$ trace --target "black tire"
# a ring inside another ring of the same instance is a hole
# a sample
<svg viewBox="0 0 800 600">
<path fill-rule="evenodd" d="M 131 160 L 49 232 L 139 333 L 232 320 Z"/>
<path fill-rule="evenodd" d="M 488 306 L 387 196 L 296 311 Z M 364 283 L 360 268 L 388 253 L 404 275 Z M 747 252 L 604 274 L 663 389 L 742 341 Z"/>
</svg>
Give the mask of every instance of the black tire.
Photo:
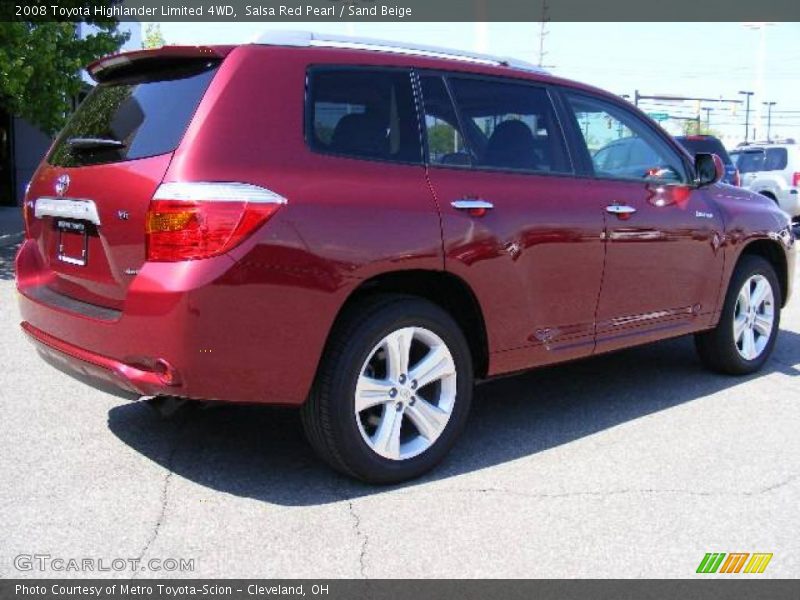
<svg viewBox="0 0 800 600">
<path fill-rule="evenodd" d="M 702 362 L 709 368 L 720 373 L 736 375 L 749 374 L 759 370 L 769 358 L 774 347 L 778 332 L 782 300 L 779 282 L 773 266 L 764 258 L 753 255 L 746 255 L 741 257 L 731 278 L 719 322 L 714 329 L 695 335 L 695 344 Z M 752 360 L 745 359 L 738 350 L 734 339 L 733 324 L 738 295 L 747 280 L 755 275 L 762 275 L 771 286 L 774 300 L 774 317 L 770 336 L 762 352 Z"/>
<path fill-rule="evenodd" d="M 418 297 L 394 295 L 377 296 L 358 303 L 339 319 L 327 345 L 310 396 L 301 411 L 303 424 L 308 440 L 319 456 L 335 469 L 345 474 L 369 483 L 390 484 L 418 477 L 439 463 L 449 451 L 464 428 L 469 410 L 473 388 L 473 370 L 470 350 L 463 333 L 453 318 L 440 307 Z M 385 459 L 370 448 L 361 435 L 355 414 L 355 390 L 360 371 L 375 346 L 392 331 L 409 326 L 424 327 L 439 336 L 450 352 L 456 367 L 456 398 L 449 420 L 439 436 L 428 449 L 416 456 L 402 460 Z"/>
</svg>

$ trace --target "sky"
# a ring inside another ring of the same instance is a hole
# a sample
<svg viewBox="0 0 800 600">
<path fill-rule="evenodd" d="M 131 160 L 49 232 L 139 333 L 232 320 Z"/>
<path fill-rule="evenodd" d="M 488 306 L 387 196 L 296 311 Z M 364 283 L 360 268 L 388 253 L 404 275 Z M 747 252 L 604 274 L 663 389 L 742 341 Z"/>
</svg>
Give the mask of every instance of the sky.
<svg viewBox="0 0 800 600">
<path fill-rule="evenodd" d="M 739 91 L 751 91 L 750 138 L 766 139 L 767 111 L 762 102 L 777 102 L 772 108 L 771 137 L 793 137 L 800 143 L 800 23 L 747 24 L 739 23 L 562 23 L 547 23 L 542 63 L 555 75 L 588 83 L 618 94 L 628 94 L 632 101 L 636 89 L 643 95 L 665 95 L 745 100 Z M 540 23 L 196 23 L 163 22 L 160 26 L 167 44 L 246 43 L 267 29 L 311 30 L 320 32 L 353 35 L 447 47 L 513 57 L 535 63 L 539 63 Z M 700 108 L 701 120 L 708 118 L 711 128 L 720 133 L 726 146 L 733 147 L 744 139 L 744 104 L 732 111 L 733 104 L 714 102 L 667 103 L 644 99 L 639 105 L 646 111 L 693 118 Z M 679 134 L 682 121 L 673 120 L 662 123 L 670 133 Z"/>
</svg>

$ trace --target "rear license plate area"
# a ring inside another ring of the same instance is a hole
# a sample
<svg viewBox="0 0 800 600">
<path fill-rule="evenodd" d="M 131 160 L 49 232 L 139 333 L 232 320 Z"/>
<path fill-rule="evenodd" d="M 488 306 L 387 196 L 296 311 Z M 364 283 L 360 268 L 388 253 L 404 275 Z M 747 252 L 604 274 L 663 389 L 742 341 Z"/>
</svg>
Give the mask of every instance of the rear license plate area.
<svg viewBox="0 0 800 600">
<path fill-rule="evenodd" d="M 67 219 L 56 219 L 55 223 L 57 234 L 57 251 L 56 256 L 59 261 L 78 266 L 85 266 L 88 261 L 88 244 L 89 226 L 86 222 Z"/>
</svg>

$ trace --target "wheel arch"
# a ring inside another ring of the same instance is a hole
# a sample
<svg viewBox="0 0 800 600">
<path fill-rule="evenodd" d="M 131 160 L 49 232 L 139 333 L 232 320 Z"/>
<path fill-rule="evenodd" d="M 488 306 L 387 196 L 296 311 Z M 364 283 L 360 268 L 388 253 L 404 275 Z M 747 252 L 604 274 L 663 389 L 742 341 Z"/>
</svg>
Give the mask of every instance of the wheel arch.
<svg viewBox="0 0 800 600">
<path fill-rule="evenodd" d="M 777 203 L 777 197 L 774 192 L 768 189 L 763 189 L 757 193 Z"/>
<path fill-rule="evenodd" d="M 775 270 L 778 278 L 781 289 L 781 294 L 782 308 L 786 303 L 788 298 L 789 286 L 789 279 L 788 266 L 785 254 L 779 242 L 767 239 L 758 239 L 750 242 L 742 249 L 737 260 L 737 265 L 743 256 L 760 256 L 769 262 Z"/>
<path fill-rule="evenodd" d="M 364 280 L 350 293 L 336 315 L 328 340 L 344 315 L 359 303 L 373 296 L 384 294 L 403 294 L 423 298 L 437 305 L 449 313 L 459 325 L 468 343 L 473 362 L 475 378 L 485 378 L 488 372 L 489 357 L 488 340 L 484 315 L 477 298 L 470 286 L 460 277 L 444 271 L 422 270 L 402 270 L 382 273 Z"/>
</svg>

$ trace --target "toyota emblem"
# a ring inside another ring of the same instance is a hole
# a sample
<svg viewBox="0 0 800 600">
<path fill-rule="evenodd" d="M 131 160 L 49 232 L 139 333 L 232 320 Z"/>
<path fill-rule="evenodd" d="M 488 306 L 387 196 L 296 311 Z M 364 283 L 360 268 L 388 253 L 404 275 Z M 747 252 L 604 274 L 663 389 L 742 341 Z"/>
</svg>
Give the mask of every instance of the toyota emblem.
<svg viewBox="0 0 800 600">
<path fill-rule="evenodd" d="M 61 174 L 55 181 L 55 191 L 58 197 L 63 197 L 67 191 L 69 187 L 70 183 L 70 177 L 66 174 Z"/>
</svg>

